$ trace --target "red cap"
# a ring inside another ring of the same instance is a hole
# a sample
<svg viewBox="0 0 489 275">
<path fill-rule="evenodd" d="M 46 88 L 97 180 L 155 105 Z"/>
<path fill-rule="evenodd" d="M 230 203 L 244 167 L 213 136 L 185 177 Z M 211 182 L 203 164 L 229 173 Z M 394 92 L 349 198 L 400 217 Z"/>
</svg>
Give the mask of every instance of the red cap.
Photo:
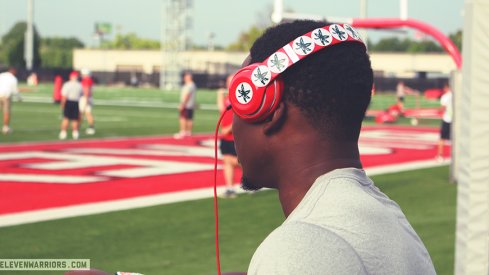
<svg viewBox="0 0 489 275">
<path fill-rule="evenodd" d="M 70 74 L 70 78 L 74 77 L 78 77 L 79 75 L 77 71 L 72 71 Z"/>
</svg>

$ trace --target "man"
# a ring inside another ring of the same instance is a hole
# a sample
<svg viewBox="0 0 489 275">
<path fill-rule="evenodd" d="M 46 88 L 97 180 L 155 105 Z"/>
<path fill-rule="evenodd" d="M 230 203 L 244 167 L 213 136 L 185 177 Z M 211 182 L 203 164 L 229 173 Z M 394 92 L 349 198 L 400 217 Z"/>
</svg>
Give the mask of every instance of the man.
<svg viewBox="0 0 489 275">
<path fill-rule="evenodd" d="M 61 125 L 61 130 L 59 134 L 59 139 L 63 140 L 67 138 L 67 130 L 71 120 L 72 134 L 72 138 L 76 141 L 79 137 L 79 120 L 80 116 L 79 107 L 79 101 L 83 94 L 83 90 L 82 86 L 78 80 L 78 73 L 75 71 L 71 72 L 69 77 L 69 81 L 64 84 L 61 91 L 62 97 L 61 105 L 63 112 L 63 119 Z"/>
<path fill-rule="evenodd" d="M 438 144 L 437 157 L 436 157 L 438 161 L 443 161 L 444 152 L 444 147 L 445 141 L 450 140 L 451 126 L 452 118 L 453 114 L 452 99 L 452 92 L 448 84 L 445 84 L 443 88 L 443 94 L 440 99 L 441 109 L 442 114 L 443 112 L 442 120 L 440 128 L 440 138 Z"/>
<path fill-rule="evenodd" d="M 184 75 L 184 84 L 181 91 L 181 95 L 179 109 L 179 119 L 180 131 L 174 135 L 174 139 L 181 139 L 185 137 L 191 136 L 192 132 L 193 124 L 193 119 L 194 111 L 196 104 L 196 86 L 192 78 L 192 74 L 187 71 Z"/>
<path fill-rule="evenodd" d="M 3 112 L 3 121 L 2 134 L 8 134 L 12 132 L 12 128 L 10 126 L 10 117 L 12 97 L 15 96 L 20 100 L 20 96 L 18 86 L 18 81 L 16 77 L 17 72 L 15 68 L 10 67 L 7 72 L 0 73 L 0 108 Z"/>
<path fill-rule="evenodd" d="M 248 275 L 261 274 L 436 274 L 433 265 L 426 249 L 397 204 L 382 193 L 366 175 L 359 158 L 358 139 L 363 118 L 370 101 L 373 76 L 368 54 L 364 45 L 352 42 L 345 42 L 322 50 L 300 61 L 283 73 L 284 91 L 283 99 L 273 113 L 264 122 L 250 123 L 235 115 L 233 123 L 233 131 L 237 153 L 243 169 L 243 188 L 254 190 L 265 187 L 277 189 L 286 220 L 265 239 L 255 252 L 248 269 Z M 253 45 L 244 66 L 263 61 L 276 51 L 294 39 L 317 28 L 323 27 L 325 23 L 310 21 L 297 21 L 276 26 L 266 31 Z"/>
<path fill-rule="evenodd" d="M 401 114 L 401 116 L 404 111 L 404 107 L 405 95 L 407 94 L 418 95 L 419 93 L 415 90 L 405 85 L 404 81 L 399 81 L 396 87 L 397 106 L 400 111 Z"/>
<path fill-rule="evenodd" d="M 95 135 L 94 118 L 92 114 L 93 104 L 93 81 L 91 77 L 89 69 L 81 69 L 82 78 L 81 82 L 83 89 L 83 95 L 79 102 L 79 108 L 81 115 L 80 120 L 80 124 L 83 119 L 83 115 L 85 116 L 89 127 L 85 130 L 87 135 Z"/>
</svg>

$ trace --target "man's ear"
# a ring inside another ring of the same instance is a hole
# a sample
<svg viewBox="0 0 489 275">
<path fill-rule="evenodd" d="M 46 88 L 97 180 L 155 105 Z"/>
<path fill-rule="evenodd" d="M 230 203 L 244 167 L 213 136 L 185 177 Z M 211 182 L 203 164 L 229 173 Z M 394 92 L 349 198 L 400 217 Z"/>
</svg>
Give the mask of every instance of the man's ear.
<svg viewBox="0 0 489 275">
<path fill-rule="evenodd" d="M 270 135 L 281 129 L 286 119 L 286 105 L 283 101 L 279 103 L 279 104 L 275 110 L 263 123 L 263 133 L 266 135 Z"/>
</svg>

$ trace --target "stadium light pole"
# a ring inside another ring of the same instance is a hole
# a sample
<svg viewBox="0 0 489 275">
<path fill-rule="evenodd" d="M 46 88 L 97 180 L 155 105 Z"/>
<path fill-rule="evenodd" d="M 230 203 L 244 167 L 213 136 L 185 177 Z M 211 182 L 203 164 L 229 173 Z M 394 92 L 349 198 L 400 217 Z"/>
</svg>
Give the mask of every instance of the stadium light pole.
<svg viewBox="0 0 489 275">
<path fill-rule="evenodd" d="M 27 25 L 25 34 L 24 47 L 24 58 L 26 63 L 26 67 L 28 71 L 31 71 L 33 67 L 33 45 L 34 41 L 33 36 L 34 36 L 33 29 L 33 12 L 34 8 L 33 5 L 33 0 L 27 0 Z"/>
<path fill-rule="evenodd" d="M 363 18 L 367 18 L 367 1 L 369 0 L 360 0 L 360 18 L 365 19 Z M 368 34 L 366 29 L 362 29 L 361 31 L 360 29 L 360 34 L 364 41 L 367 43 L 368 39 Z"/>
<path fill-rule="evenodd" d="M 408 18 L 408 0 L 400 0 L 400 19 L 403 20 L 407 20 Z"/>
</svg>

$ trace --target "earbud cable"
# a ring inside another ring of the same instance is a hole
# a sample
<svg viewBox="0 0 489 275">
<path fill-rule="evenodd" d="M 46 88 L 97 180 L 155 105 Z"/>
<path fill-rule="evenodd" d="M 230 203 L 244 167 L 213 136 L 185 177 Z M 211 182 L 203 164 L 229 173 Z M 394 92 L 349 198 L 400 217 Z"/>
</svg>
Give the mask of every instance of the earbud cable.
<svg viewBox="0 0 489 275">
<path fill-rule="evenodd" d="M 218 153 L 217 148 L 219 128 L 223 118 L 227 112 L 232 108 L 230 104 L 221 115 L 216 126 L 214 140 L 214 204 L 215 226 L 215 238 L 216 256 L 216 260 L 218 275 L 221 275 L 220 263 L 219 240 L 219 219 L 218 208 L 217 185 L 217 171 Z"/>
</svg>

